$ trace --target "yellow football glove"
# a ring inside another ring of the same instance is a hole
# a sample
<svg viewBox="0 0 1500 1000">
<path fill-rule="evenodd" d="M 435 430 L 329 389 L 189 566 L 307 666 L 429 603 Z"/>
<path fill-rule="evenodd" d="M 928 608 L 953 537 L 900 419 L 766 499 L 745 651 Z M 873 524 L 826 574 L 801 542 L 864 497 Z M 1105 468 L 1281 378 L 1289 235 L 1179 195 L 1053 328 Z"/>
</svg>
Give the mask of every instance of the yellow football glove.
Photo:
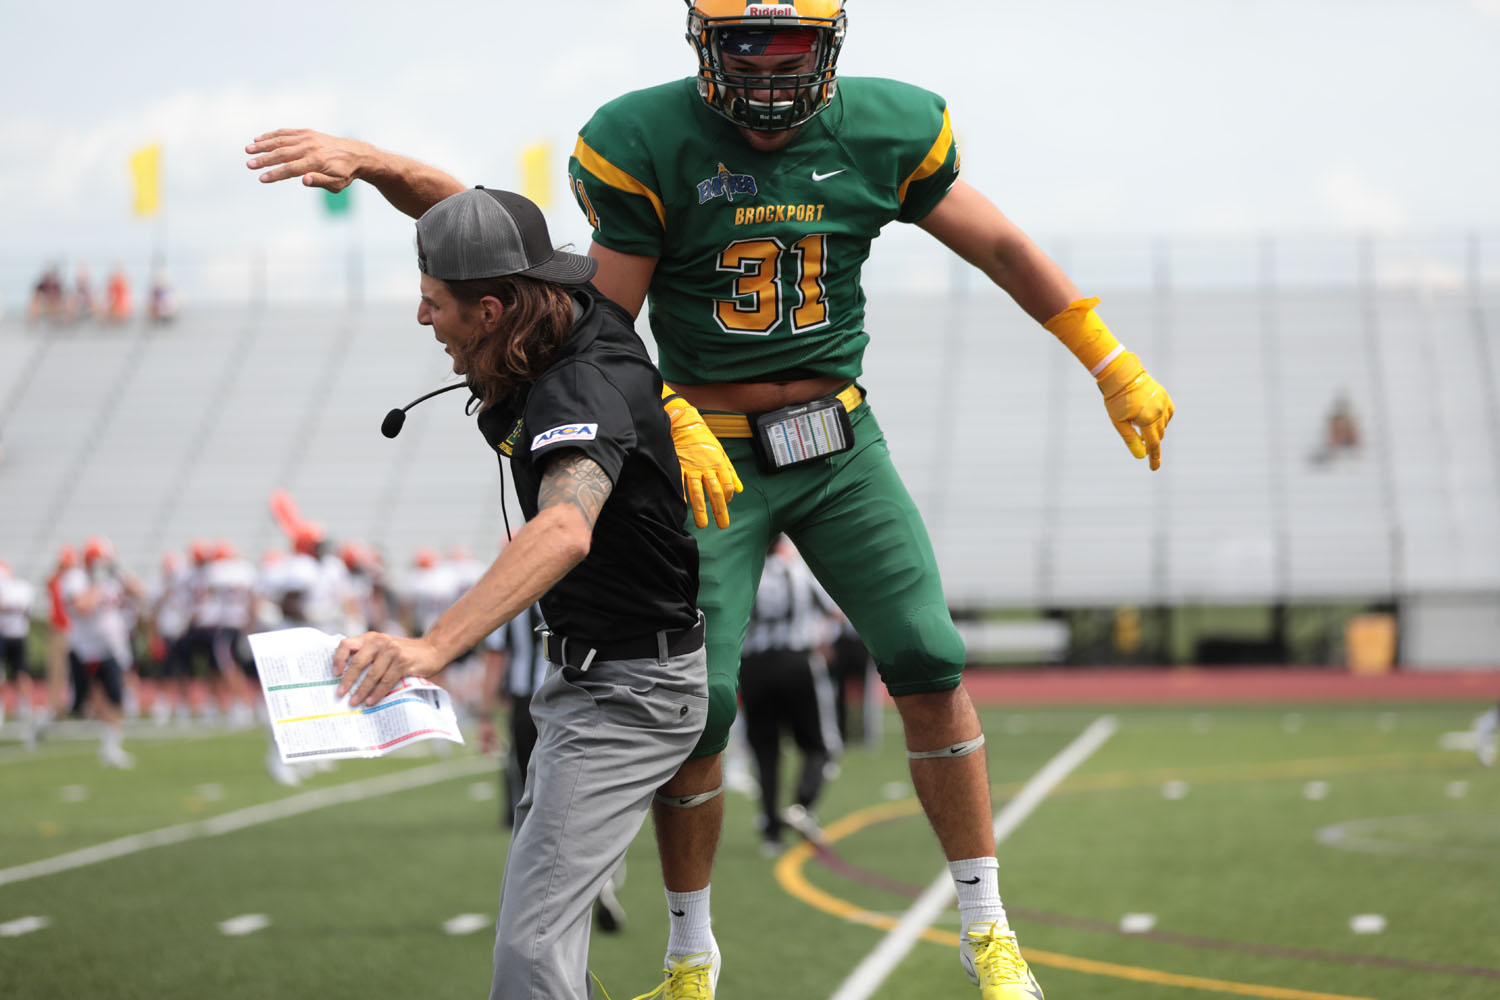
<svg viewBox="0 0 1500 1000">
<path fill-rule="evenodd" d="M 1147 372 L 1135 353 L 1126 351 L 1093 310 L 1100 299 L 1090 298 L 1076 301 L 1044 324 L 1093 374 L 1105 399 L 1106 409 L 1117 430 L 1135 458 L 1150 458 L 1150 468 L 1155 471 L 1161 465 L 1160 449 L 1165 430 L 1174 413 L 1173 403 L 1166 390 Z"/>
<path fill-rule="evenodd" d="M 662 390 L 663 406 L 670 419 L 672 437 L 681 468 L 683 492 L 692 509 L 695 524 L 700 528 L 708 527 L 708 508 L 712 508 L 715 522 L 719 528 L 728 528 L 730 521 L 727 505 L 734 494 L 743 490 L 743 486 L 722 446 L 706 425 L 697 409 L 665 385 Z"/>
</svg>

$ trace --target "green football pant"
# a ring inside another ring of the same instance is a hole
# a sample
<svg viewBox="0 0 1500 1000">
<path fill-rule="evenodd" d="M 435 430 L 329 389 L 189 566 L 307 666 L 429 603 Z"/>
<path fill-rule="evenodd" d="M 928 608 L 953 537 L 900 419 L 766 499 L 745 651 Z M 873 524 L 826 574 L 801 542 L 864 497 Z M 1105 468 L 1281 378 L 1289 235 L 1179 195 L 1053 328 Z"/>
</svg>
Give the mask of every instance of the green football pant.
<svg viewBox="0 0 1500 1000">
<path fill-rule="evenodd" d="M 728 438 L 721 440 L 745 487 L 730 504 L 731 527 L 696 529 L 688 518 L 700 550 L 699 606 L 705 614 L 709 678 L 709 716 L 693 757 L 711 756 L 725 749 L 736 710 L 740 654 L 770 541 L 785 532 L 870 650 L 885 685 L 893 696 L 951 690 L 959 684 L 966 653 L 947 607 L 931 542 L 915 505 L 892 464 L 883 434 L 867 403 L 851 413 L 855 448 L 831 458 L 768 475 L 759 468 L 750 439 Z"/>
</svg>

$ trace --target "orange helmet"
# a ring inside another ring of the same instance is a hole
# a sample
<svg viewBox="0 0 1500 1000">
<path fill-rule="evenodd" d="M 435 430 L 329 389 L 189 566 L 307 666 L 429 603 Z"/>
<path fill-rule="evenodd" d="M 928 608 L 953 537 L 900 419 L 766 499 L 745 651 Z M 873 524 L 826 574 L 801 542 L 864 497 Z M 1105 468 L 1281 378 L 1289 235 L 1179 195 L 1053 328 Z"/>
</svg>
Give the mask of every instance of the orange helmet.
<svg viewBox="0 0 1500 1000">
<path fill-rule="evenodd" d="M 190 544 L 190 552 L 192 560 L 195 565 L 202 566 L 213 559 L 213 546 L 205 539 L 194 539 Z"/>
<path fill-rule="evenodd" d="M 11 569 L 8 563 L 7 563 L 0 559 L 0 580 L 9 579 L 13 576 Z"/>
<path fill-rule="evenodd" d="M 77 552 L 73 546 L 66 544 L 60 547 L 58 557 L 58 568 L 64 570 L 71 569 L 77 566 L 78 560 Z"/>
<path fill-rule="evenodd" d="M 433 548 L 424 546 L 416 550 L 413 560 L 415 565 L 419 568 L 424 569 L 430 569 L 435 567 L 439 560 L 438 552 Z"/>
<path fill-rule="evenodd" d="M 316 556 L 318 547 L 323 543 L 325 537 L 323 527 L 315 523 L 308 522 L 298 527 L 293 537 L 294 550 L 299 554 Z"/>
<path fill-rule="evenodd" d="M 219 540 L 214 547 L 213 559 L 218 560 L 228 560 L 235 559 L 238 553 L 233 544 L 226 540 Z"/>
<path fill-rule="evenodd" d="M 374 566 L 377 560 L 371 547 L 362 542 L 356 541 L 347 541 L 340 548 L 340 557 L 348 570 L 353 571 L 365 569 Z"/>
<path fill-rule="evenodd" d="M 95 536 L 86 540 L 84 551 L 84 558 L 85 564 L 91 567 L 100 560 L 107 561 L 113 559 L 114 551 L 111 543 L 106 538 Z"/>
<path fill-rule="evenodd" d="M 735 0 L 686 0 L 689 8 L 686 37 L 698 55 L 697 89 L 707 106 L 736 125 L 756 131 L 779 132 L 797 128 L 824 111 L 836 92 L 836 62 L 847 30 L 843 0 L 793 0 L 761 4 Z M 791 70 L 755 72 L 751 64 L 737 63 L 734 69 L 726 67 L 725 58 L 783 57 L 810 54 L 807 66 Z M 747 95 L 752 92 L 771 92 L 771 101 L 751 101 Z"/>
</svg>

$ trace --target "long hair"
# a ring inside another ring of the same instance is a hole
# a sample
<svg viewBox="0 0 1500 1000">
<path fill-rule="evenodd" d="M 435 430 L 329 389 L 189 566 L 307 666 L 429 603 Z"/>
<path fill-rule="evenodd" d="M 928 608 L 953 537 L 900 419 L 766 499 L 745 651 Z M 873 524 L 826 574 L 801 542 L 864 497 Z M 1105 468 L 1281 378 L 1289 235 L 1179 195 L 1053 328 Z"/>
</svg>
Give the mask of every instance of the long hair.
<svg viewBox="0 0 1500 1000">
<path fill-rule="evenodd" d="M 473 391 L 485 409 L 511 396 L 520 388 L 533 382 L 550 364 L 573 325 L 573 300 L 564 286 L 516 275 L 502 277 L 445 281 L 454 298 L 465 308 L 476 307 L 484 297 L 498 298 L 504 309 L 498 330 L 482 334 L 464 347 L 454 353 Z"/>
</svg>

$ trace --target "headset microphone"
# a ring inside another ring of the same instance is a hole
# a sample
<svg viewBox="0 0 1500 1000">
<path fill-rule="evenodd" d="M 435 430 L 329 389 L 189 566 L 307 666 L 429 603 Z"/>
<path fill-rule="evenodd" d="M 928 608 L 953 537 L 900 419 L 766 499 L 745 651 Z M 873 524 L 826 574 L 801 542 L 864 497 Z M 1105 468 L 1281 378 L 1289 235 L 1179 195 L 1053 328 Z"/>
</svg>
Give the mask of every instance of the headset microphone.
<svg viewBox="0 0 1500 1000">
<path fill-rule="evenodd" d="M 386 438 L 395 438 L 400 432 L 404 424 L 406 412 L 419 403 L 439 394 L 463 388 L 470 388 L 469 383 L 465 381 L 446 386 L 423 395 L 414 400 L 403 407 L 390 410 L 382 421 L 381 432 Z"/>
</svg>

